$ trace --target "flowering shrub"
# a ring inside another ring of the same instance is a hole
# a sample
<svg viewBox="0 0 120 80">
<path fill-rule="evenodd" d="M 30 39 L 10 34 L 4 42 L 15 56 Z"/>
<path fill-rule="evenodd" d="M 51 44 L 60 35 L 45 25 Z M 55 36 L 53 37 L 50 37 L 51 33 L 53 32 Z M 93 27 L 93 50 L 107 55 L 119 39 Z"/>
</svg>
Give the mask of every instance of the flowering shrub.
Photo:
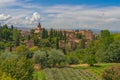
<svg viewBox="0 0 120 80">
<path fill-rule="evenodd" d="M 102 75 L 103 80 L 120 80 L 120 65 L 118 66 L 112 66 L 107 69 L 105 69 Z"/>
</svg>

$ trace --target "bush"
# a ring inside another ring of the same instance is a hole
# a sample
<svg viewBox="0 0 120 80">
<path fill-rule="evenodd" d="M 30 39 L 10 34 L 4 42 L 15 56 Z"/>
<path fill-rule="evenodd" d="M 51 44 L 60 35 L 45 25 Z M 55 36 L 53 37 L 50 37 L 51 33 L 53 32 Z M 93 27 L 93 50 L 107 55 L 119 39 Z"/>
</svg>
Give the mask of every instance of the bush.
<svg viewBox="0 0 120 80">
<path fill-rule="evenodd" d="M 52 67 L 54 67 L 59 66 L 60 68 L 60 65 L 66 62 L 65 60 L 65 56 L 63 52 L 59 50 L 54 49 L 50 51 L 52 52 L 49 53 L 49 58 L 48 56 L 49 60 L 49 61 L 52 65 Z"/>
<path fill-rule="evenodd" d="M 28 50 L 25 46 L 21 45 L 22 46 L 18 46 L 16 49 L 17 54 L 18 53 L 25 52 L 27 50 Z"/>
<path fill-rule="evenodd" d="M 41 67 L 42 68 L 48 67 L 47 66 L 47 53 L 44 51 L 37 51 L 34 53 L 33 60 L 35 64 L 39 64 Z"/>
<path fill-rule="evenodd" d="M 5 49 L 5 45 L 4 42 L 1 42 L 0 40 L 0 50 L 4 50 Z"/>
<path fill-rule="evenodd" d="M 32 46 L 34 47 L 28 49 L 32 52 L 38 51 L 39 50 L 38 46 Z"/>
<path fill-rule="evenodd" d="M 79 58 L 72 54 L 68 55 L 67 56 L 67 60 L 69 64 L 78 64 L 79 62 Z"/>
<path fill-rule="evenodd" d="M 18 57 L 19 56 L 13 53 L 9 52 L 7 53 L 2 53 L 0 56 L 0 65 L 4 60 L 9 59 L 17 59 Z"/>
<path fill-rule="evenodd" d="M 120 80 L 120 65 L 118 66 L 112 66 L 109 68 L 104 70 L 103 74 L 102 75 L 103 80 Z"/>
<path fill-rule="evenodd" d="M 25 58 L 29 59 L 33 57 L 33 52 L 32 52 L 27 48 L 25 46 L 21 45 L 22 46 L 18 46 L 16 49 L 17 56 L 18 55 L 21 57 L 27 57 Z"/>
<path fill-rule="evenodd" d="M 5 76 L 8 75 L 6 76 L 10 75 L 10 77 L 15 78 L 17 80 L 33 80 L 33 75 L 32 77 L 34 70 L 34 68 L 32 60 L 24 58 L 17 58 L 7 57 L 3 59 L 1 59 L 0 63 L 1 61 L 0 65 L 1 71 L 5 73 L 6 75 Z M 5 79 L 8 80 L 10 79 Z M 2 76 L 4 77 L 4 75 Z"/>
<path fill-rule="evenodd" d="M 103 56 L 103 61 L 106 62 L 119 63 L 120 61 L 120 41 L 116 41 L 114 42 L 110 45 L 106 51 Z"/>
<path fill-rule="evenodd" d="M 34 54 L 33 59 L 35 64 L 38 64 L 42 67 L 40 68 L 53 67 L 61 67 L 62 66 L 63 67 L 64 66 L 66 62 L 64 53 L 62 51 L 53 49 L 54 50 L 48 51 L 50 52 L 44 51 L 36 51 Z"/>
<path fill-rule="evenodd" d="M 0 75 L 0 80 L 15 80 L 17 79 L 13 79 L 13 78 L 9 76 L 4 73 L 3 73 L 1 74 Z"/>
<path fill-rule="evenodd" d="M 85 62 L 91 66 L 94 66 L 95 63 L 97 63 L 96 59 L 94 54 L 89 54 L 85 56 Z"/>
</svg>

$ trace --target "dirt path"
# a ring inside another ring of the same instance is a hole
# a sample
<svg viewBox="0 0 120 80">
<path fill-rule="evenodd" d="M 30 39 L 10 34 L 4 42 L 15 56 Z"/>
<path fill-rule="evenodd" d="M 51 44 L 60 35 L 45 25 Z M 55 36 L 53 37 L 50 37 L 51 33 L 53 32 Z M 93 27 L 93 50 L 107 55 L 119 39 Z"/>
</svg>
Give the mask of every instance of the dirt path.
<svg viewBox="0 0 120 80">
<path fill-rule="evenodd" d="M 84 66 L 88 66 L 88 64 L 77 64 L 75 65 L 70 65 L 70 67 L 75 67 Z"/>
</svg>

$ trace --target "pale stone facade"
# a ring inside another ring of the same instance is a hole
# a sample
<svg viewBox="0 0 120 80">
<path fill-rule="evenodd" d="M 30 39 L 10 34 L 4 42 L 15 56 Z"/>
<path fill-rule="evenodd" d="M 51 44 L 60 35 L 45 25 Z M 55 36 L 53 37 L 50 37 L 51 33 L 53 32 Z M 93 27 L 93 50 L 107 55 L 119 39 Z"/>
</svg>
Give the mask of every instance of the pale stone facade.
<svg viewBox="0 0 120 80">
<path fill-rule="evenodd" d="M 30 32 L 28 31 L 21 30 L 21 32 L 20 32 L 22 37 L 26 37 L 30 35 Z"/>
<path fill-rule="evenodd" d="M 84 37 L 85 35 L 85 39 L 88 41 L 89 39 L 89 41 L 93 39 L 93 34 L 92 30 L 86 30 L 88 31 L 84 30 L 80 30 L 79 33 L 81 33 Z"/>
</svg>

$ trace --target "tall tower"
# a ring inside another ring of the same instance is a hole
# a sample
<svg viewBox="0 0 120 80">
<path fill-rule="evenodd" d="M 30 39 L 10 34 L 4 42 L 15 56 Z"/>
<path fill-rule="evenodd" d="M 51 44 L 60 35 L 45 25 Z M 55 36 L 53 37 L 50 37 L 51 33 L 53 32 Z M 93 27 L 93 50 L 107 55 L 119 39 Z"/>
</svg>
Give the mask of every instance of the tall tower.
<svg viewBox="0 0 120 80">
<path fill-rule="evenodd" d="M 39 23 L 35 29 L 35 32 L 33 33 L 40 33 L 42 29 L 41 26 L 40 21 Z"/>
<path fill-rule="evenodd" d="M 40 21 L 37 27 L 41 29 L 41 26 Z"/>
<path fill-rule="evenodd" d="M 89 30 L 87 31 L 85 36 L 87 40 L 92 40 L 93 38 L 93 34 L 92 30 Z"/>
</svg>

